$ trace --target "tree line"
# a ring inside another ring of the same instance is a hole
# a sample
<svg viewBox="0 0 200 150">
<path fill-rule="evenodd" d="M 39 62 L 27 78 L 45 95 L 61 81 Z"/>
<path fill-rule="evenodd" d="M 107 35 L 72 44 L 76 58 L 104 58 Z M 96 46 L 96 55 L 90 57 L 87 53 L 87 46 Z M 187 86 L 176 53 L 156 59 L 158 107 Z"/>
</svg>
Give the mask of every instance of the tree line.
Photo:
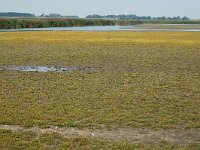
<svg viewBox="0 0 200 150">
<path fill-rule="evenodd" d="M 36 16 L 33 14 L 28 13 L 24 13 L 10 12 L 0 12 L 0 17 L 28 17 L 26 18 L 31 17 L 29 18 L 34 17 Z"/>
<path fill-rule="evenodd" d="M 34 15 L 36 14 L 25 13 L 9 12 L 0 12 L 0 17 L 5 18 L 10 17 L 14 17 L 29 18 L 79 18 L 79 16 L 74 16 L 76 15 L 72 16 L 63 16 L 59 14 L 53 13 L 47 14 L 49 15 L 45 14 L 42 14 L 38 16 Z"/>
<path fill-rule="evenodd" d="M 121 20 L 179 20 L 186 21 L 184 20 L 189 20 L 191 19 L 185 16 L 186 17 L 175 16 L 177 17 L 164 17 L 166 16 L 159 17 L 143 16 L 138 16 L 134 14 L 127 15 L 121 14 L 123 15 L 109 15 L 103 16 L 96 14 L 92 15 L 89 15 L 85 17 L 87 18 L 91 18 L 106 19 Z"/>
<path fill-rule="evenodd" d="M 185 16 L 185 17 L 176 16 L 174 17 L 166 17 L 164 16 L 160 17 L 142 16 L 138 16 L 134 14 L 126 15 L 123 14 L 119 15 L 103 15 L 93 14 L 95 15 L 90 15 L 86 16 L 86 18 L 91 19 L 103 19 L 120 20 L 151 20 L 172 21 L 187 21 L 191 19 Z M 33 18 L 80 18 L 80 17 L 75 15 L 73 16 L 65 16 L 58 14 L 54 13 L 46 14 L 42 14 L 38 16 L 33 15 L 35 14 L 26 13 L 8 12 L 0 12 L 0 17 L 10 17 Z"/>
<path fill-rule="evenodd" d="M 58 14 L 54 13 L 50 13 L 49 15 L 44 14 L 37 16 L 40 18 L 80 18 L 80 17 L 75 15 L 73 16 L 65 16 Z"/>
</svg>

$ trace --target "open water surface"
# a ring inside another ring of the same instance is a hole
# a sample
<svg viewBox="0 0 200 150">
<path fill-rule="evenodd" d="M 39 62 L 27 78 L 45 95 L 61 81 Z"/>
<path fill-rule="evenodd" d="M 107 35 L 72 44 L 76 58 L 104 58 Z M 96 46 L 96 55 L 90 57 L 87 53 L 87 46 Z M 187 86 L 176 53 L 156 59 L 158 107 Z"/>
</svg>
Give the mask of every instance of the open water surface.
<svg viewBox="0 0 200 150">
<path fill-rule="evenodd" d="M 26 31 L 159 31 L 171 31 L 188 32 L 200 32 L 200 25 L 193 24 L 189 24 L 185 25 L 185 24 L 178 25 L 178 26 L 182 26 L 187 27 L 185 26 L 190 26 L 190 28 L 186 29 L 163 29 L 155 28 L 157 29 L 148 28 L 148 24 L 147 23 L 147 27 L 143 27 L 138 25 L 134 26 L 92 26 L 74 27 L 59 27 L 41 28 L 32 28 L 14 29 L 0 29 L 0 32 L 9 32 Z M 166 26 L 177 26 L 177 24 L 166 24 Z M 193 27 L 195 28 L 191 28 L 191 26 Z"/>
</svg>

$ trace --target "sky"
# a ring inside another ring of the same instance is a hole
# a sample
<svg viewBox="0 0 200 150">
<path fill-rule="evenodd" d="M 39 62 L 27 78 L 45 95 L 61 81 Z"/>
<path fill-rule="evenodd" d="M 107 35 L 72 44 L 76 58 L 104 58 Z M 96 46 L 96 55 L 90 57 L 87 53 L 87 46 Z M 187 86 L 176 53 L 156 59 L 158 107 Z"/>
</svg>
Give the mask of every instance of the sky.
<svg viewBox="0 0 200 150">
<path fill-rule="evenodd" d="M 47 14 L 52 13 L 57 13 L 63 15 L 77 15 L 81 17 L 85 17 L 87 15 L 97 14 L 102 15 L 107 15 L 112 14 L 116 15 L 123 14 L 135 14 L 138 16 L 150 16 L 155 17 L 164 16 L 169 17 L 178 16 L 182 16 L 180 17 L 186 16 L 192 19 L 200 19 L 200 0 L 0 0 L 0 12 L 23 12 L 32 13 L 36 15 L 40 15 L 43 13 Z"/>
</svg>

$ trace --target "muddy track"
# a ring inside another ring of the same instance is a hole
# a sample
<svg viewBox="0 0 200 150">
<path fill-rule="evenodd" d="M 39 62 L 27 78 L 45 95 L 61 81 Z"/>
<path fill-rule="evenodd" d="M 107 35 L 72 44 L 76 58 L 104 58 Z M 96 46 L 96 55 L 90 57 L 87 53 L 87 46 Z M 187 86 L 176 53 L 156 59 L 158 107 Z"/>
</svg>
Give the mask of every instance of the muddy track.
<svg viewBox="0 0 200 150">
<path fill-rule="evenodd" d="M 56 126 L 48 128 L 30 127 L 28 128 L 20 126 L 14 125 L 0 125 L 0 129 L 4 129 L 13 131 L 14 132 L 33 132 L 39 135 L 46 133 L 57 133 L 62 135 L 65 137 L 81 137 L 98 139 L 102 139 L 112 141 L 126 141 L 135 143 L 136 142 L 142 142 L 148 144 L 156 144 L 169 143 L 179 145 L 196 144 L 200 144 L 200 129 L 170 129 L 166 130 L 162 129 L 158 129 L 136 128 L 118 128 L 110 130 L 106 129 L 79 129 L 77 128 L 59 127 Z"/>
</svg>

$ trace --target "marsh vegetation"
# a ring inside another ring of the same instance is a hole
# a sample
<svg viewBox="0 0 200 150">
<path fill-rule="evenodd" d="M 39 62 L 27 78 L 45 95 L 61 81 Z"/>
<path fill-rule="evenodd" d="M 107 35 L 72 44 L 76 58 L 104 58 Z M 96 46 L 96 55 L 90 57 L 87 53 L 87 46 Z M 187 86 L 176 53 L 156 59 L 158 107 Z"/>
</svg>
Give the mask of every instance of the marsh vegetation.
<svg viewBox="0 0 200 150">
<path fill-rule="evenodd" d="M 93 68 L 98 68 L 93 72 L 47 72 L 43 73 L 39 72 L 21 72 L 13 70 L 0 70 L 0 77 L 1 92 L 0 97 L 0 125 L 18 125 L 24 127 L 36 127 L 45 128 L 53 126 L 56 127 L 73 127 L 85 129 L 103 129 L 113 130 L 116 128 L 128 128 L 139 129 L 143 128 L 170 131 L 171 130 L 181 129 L 187 131 L 192 130 L 199 135 L 200 121 L 200 39 L 200 34 L 187 32 L 78 32 L 63 32 L 56 31 L 52 32 L 0 32 L 0 66 L 53 66 L 57 67 L 70 66 Z M 139 143 L 133 143 L 130 141 L 108 141 L 100 139 L 91 139 L 87 137 L 71 138 L 65 138 L 59 134 L 49 133 L 38 136 L 33 132 L 16 133 L 6 130 L 1 130 L 0 148 L 17 148 L 43 147 L 48 149 L 52 148 L 75 147 L 89 149 L 94 149 L 97 147 L 119 149 L 131 149 L 135 148 L 142 149 L 169 149 L 182 148 L 184 149 L 199 148 L 198 141 L 191 140 L 191 143 L 187 145 L 177 145 L 172 142 L 164 140 L 159 145 Z"/>
<path fill-rule="evenodd" d="M 57 27 L 68 27 L 87 26 L 108 26 L 119 25 L 124 26 L 140 24 L 186 24 L 200 24 L 200 21 L 196 20 L 124 20 L 104 19 L 90 19 L 70 18 L 25 18 L 0 18 L 0 29 L 11 29 L 30 28 L 38 28 Z"/>
</svg>

